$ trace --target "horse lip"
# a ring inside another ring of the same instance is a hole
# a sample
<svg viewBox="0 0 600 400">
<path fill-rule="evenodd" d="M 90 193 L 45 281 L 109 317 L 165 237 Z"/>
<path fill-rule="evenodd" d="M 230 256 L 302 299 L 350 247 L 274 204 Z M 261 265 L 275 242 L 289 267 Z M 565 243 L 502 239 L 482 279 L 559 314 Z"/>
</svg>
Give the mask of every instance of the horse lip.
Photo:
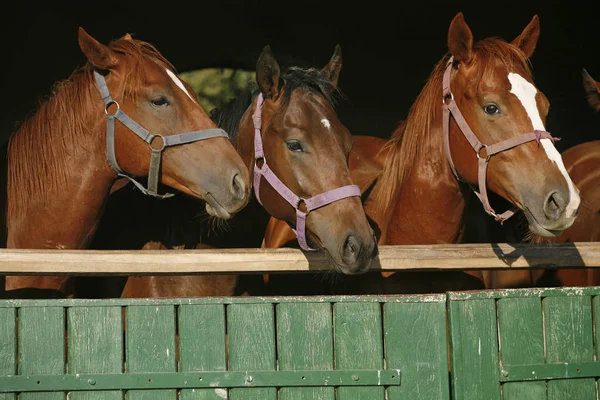
<svg viewBox="0 0 600 400">
<path fill-rule="evenodd" d="M 215 213 L 217 217 L 224 219 L 230 219 L 233 215 L 227 211 L 216 199 L 209 191 L 203 196 L 207 204 L 207 210 L 210 214 L 209 208 Z"/>
<path fill-rule="evenodd" d="M 564 230 L 552 230 L 544 228 L 537 220 L 533 214 L 526 205 L 523 209 L 526 216 L 530 226 L 530 229 L 535 227 L 535 230 L 543 233 L 539 236 L 552 237 L 556 237 L 560 235 Z M 533 232 L 535 233 L 539 235 L 539 232 Z"/>
</svg>

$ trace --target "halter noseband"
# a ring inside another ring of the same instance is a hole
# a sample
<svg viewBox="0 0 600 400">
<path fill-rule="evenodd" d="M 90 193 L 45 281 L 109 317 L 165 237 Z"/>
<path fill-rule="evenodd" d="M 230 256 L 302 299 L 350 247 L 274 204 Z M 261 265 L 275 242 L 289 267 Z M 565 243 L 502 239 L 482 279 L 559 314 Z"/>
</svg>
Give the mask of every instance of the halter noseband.
<svg viewBox="0 0 600 400">
<path fill-rule="evenodd" d="M 443 134 L 445 150 L 450 167 L 455 177 L 460 181 L 461 179 L 456 170 L 451 155 L 449 141 L 450 115 L 451 113 L 459 128 L 476 153 L 478 161 L 478 178 L 479 192 L 472 188 L 473 192 L 475 193 L 482 203 L 486 213 L 494 217 L 496 221 L 502 223 L 513 215 L 514 215 L 518 208 L 514 207 L 501 214 L 497 214 L 491 206 L 487 195 L 486 180 L 487 168 L 489 161 L 492 156 L 528 142 L 535 141 L 539 144 L 541 139 L 549 139 L 553 141 L 560 140 L 551 136 L 549 132 L 538 130 L 520 135 L 491 145 L 486 145 L 480 142 L 468 124 L 457 105 L 450 89 L 450 81 L 454 58 L 450 56 L 443 78 Z M 485 151 L 484 155 L 481 153 Z"/>
<path fill-rule="evenodd" d="M 224 137 L 229 138 L 228 134 L 222 129 L 209 129 L 189 132 L 181 134 L 165 136 L 158 134 L 152 134 L 133 120 L 120 109 L 119 103 L 112 98 L 105 80 L 102 75 L 94 70 L 94 76 L 104 104 L 107 121 L 107 158 L 111 167 L 119 176 L 127 178 L 143 193 L 158 198 L 166 198 L 174 196 L 174 194 L 168 193 L 161 195 L 157 192 L 158 186 L 162 153 L 166 147 L 175 146 L 217 137 Z M 148 175 L 148 189 L 144 188 L 144 186 L 122 170 L 118 165 L 115 152 L 115 119 L 119 121 L 140 138 L 150 145 L 151 153 L 151 157 Z M 162 142 L 161 147 L 153 147 L 152 143 L 158 137 Z M 108 110 L 111 105 L 115 105 L 117 109 L 113 115 Z"/>
<path fill-rule="evenodd" d="M 298 242 L 301 248 L 306 251 L 316 251 L 308 246 L 306 236 L 306 217 L 311 211 L 322 207 L 339 200 L 349 197 L 356 196 L 361 197 L 360 189 L 355 185 L 349 185 L 330 190 L 307 199 L 303 199 L 292 192 L 273 172 L 268 165 L 264 154 L 261 135 L 262 120 L 261 113 L 264 99 L 262 93 L 260 93 L 257 100 L 256 110 L 253 115 L 253 119 L 255 131 L 254 144 L 255 155 L 254 170 L 254 189 L 257 200 L 262 204 L 260 197 L 260 187 L 261 177 L 264 177 L 267 181 L 296 211 L 296 229 L 293 229 L 297 237 Z M 305 205 L 306 212 L 300 210 L 301 203 Z M 260 160 L 262 160 L 262 166 L 257 165 Z"/>
</svg>

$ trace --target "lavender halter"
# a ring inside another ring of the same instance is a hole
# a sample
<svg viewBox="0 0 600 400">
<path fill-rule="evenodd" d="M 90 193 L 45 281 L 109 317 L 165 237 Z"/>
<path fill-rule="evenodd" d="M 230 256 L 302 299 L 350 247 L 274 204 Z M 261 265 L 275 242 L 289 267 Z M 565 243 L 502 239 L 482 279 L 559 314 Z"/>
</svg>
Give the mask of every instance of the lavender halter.
<svg viewBox="0 0 600 400">
<path fill-rule="evenodd" d="M 541 139 L 544 138 L 554 141 L 560 140 L 551 136 L 549 132 L 537 130 L 527 133 L 490 145 L 486 145 L 480 142 L 469 126 L 454 100 L 450 87 L 450 82 L 452 69 L 454 58 L 452 57 L 448 60 L 447 65 L 443 78 L 443 133 L 445 150 L 449 164 L 454 175 L 459 181 L 461 180 L 453 163 L 450 150 L 449 141 L 450 113 L 453 116 L 459 128 L 476 153 L 478 161 L 478 176 L 479 192 L 472 188 L 472 189 L 482 203 L 486 213 L 494 217 L 496 221 L 502 223 L 513 215 L 514 215 L 518 208 L 514 207 L 501 214 L 496 214 L 489 202 L 487 194 L 486 181 L 487 166 L 492 156 L 505 151 L 522 144 L 536 140 L 539 145 Z M 485 155 L 481 154 L 485 148 Z"/>
<path fill-rule="evenodd" d="M 209 129 L 168 136 L 163 136 L 159 134 L 152 134 L 133 120 L 120 109 L 119 103 L 112 98 L 105 80 L 103 76 L 94 71 L 95 79 L 104 104 L 107 121 L 107 158 L 111 167 L 119 176 L 127 178 L 143 193 L 158 198 L 166 198 L 174 196 L 174 194 L 167 193 L 163 195 L 158 194 L 157 190 L 158 186 L 161 160 L 163 151 L 166 147 L 180 145 L 217 137 L 222 137 L 229 138 L 228 134 L 222 129 Z M 151 153 L 151 158 L 148 176 L 148 189 L 144 188 L 144 186 L 122 170 L 118 165 L 115 152 L 115 119 L 119 121 L 140 138 L 150 145 Z M 152 143 L 155 138 L 160 138 L 162 142 L 161 147 L 153 147 Z M 115 105 L 117 109 L 113 115 L 108 110 L 111 105 Z"/>
<path fill-rule="evenodd" d="M 262 204 L 260 197 L 260 187 L 261 177 L 264 177 L 267 181 L 296 211 L 296 215 L 297 219 L 295 232 L 299 244 L 302 249 L 306 251 L 316 251 L 308 246 L 306 236 L 306 217 L 311 211 L 322 207 L 339 200 L 349 197 L 356 196 L 360 197 L 361 193 L 357 185 L 349 185 L 330 190 L 307 199 L 302 198 L 293 193 L 273 172 L 267 164 L 263 149 L 261 134 L 262 121 L 261 112 L 264 99 L 262 93 L 258 96 L 256 109 L 253 115 L 253 119 L 255 130 L 254 146 L 255 150 L 254 179 L 254 189 L 257 200 Z M 305 205 L 306 212 L 300 210 L 301 203 Z M 263 160 L 262 166 L 257 165 L 260 160 Z"/>
</svg>

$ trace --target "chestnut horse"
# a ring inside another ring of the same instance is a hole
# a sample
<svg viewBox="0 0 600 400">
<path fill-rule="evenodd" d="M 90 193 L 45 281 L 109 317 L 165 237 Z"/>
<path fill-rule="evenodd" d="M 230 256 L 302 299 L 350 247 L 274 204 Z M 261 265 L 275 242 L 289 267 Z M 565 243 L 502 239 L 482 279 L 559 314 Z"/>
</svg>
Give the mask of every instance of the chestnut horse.
<svg viewBox="0 0 600 400">
<path fill-rule="evenodd" d="M 352 135 L 339 119 L 334 109 L 339 74 L 342 66 L 341 49 L 337 46 L 328 64 L 322 69 L 292 67 L 282 74 L 279 65 L 268 46 L 263 49 L 257 62 L 256 71 L 258 90 L 242 94 L 221 109 L 213 110 L 211 115 L 216 123 L 231 133 L 233 142 L 244 162 L 255 176 L 254 183 L 255 195 L 250 204 L 230 221 L 226 231 L 212 232 L 210 221 L 194 220 L 199 208 L 184 197 L 169 199 L 158 202 L 151 199 L 141 202 L 140 196 L 125 188 L 111 195 L 121 197 L 117 204 L 129 204 L 127 208 L 114 207 L 118 214 L 107 213 L 94 244 L 95 248 L 196 248 L 208 245 L 214 247 L 260 247 L 269 215 L 296 226 L 299 241 L 307 240 L 306 247 L 323 249 L 329 254 L 334 268 L 347 274 L 356 274 L 366 271 L 375 257 L 377 248 L 374 234 L 367 220 L 360 198 L 360 190 L 352 185 L 347 159 L 352 146 Z M 232 276 L 142 276 L 129 278 L 121 297 L 173 297 L 233 295 L 237 278 Z M 318 205 L 323 194 L 329 198 L 324 204 Z M 89 292 L 81 296 L 96 297 L 100 295 Z M 118 291 L 113 288 L 109 293 L 113 297 Z M 82 291 L 90 291 L 90 283 Z M 301 228 L 305 216 L 305 229 Z"/>
<path fill-rule="evenodd" d="M 459 243 L 465 226 L 465 209 L 471 190 L 475 187 L 487 213 L 503 222 L 512 212 L 498 214 L 490 207 L 486 193 L 487 188 L 509 201 L 526 215 L 531 231 L 543 236 L 555 236 L 573 224 L 578 212 L 580 200 L 579 195 L 545 126 L 549 103 L 544 94 L 534 86 L 529 61 L 539 37 L 539 21 L 536 15 L 520 35 L 510 43 L 497 38 L 488 38 L 475 43 L 470 29 L 460 12 L 450 24 L 448 35 L 449 52 L 435 67 L 429 79 L 410 110 L 408 117 L 385 144 L 382 140 L 357 136 L 351 156 L 351 168 L 354 180 L 364 188 L 370 187 L 365 193 L 365 210 L 380 230 L 379 245 Z M 408 272 L 393 274 L 386 279 L 360 279 L 341 290 L 352 292 L 411 292 L 457 290 L 484 286 L 480 280 L 471 281 L 462 273 L 431 273 Z M 290 236 L 285 225 L 270 220 L 264 247 L 279 247 L 285 245 Z M 369 187 L 369 175 L 374 183 Z"/>
<path fill-rule="evenodd" d="M 118 177 L 148 177 L 148 189 L 138 184 L 146 194 L 161 196 L 156 191 L 159 182 L 194 197 L 207 200 L 207 212 L 222 217 L 229 217 L 244 207 L 249 199 L 249 175 L 246 167 L 228 139 L 225 131 L 218 129 L 174 72 L 174 67 L 151 45 L 127 35 L 105 46 L 79 28 L 79 45 L 89 63 L 74 72 L 69 79 L 57 85 L 52 96 L 41 104 L 37 112 L 23 123 L 10 139 L 7 149 L 5 219 L 4 241 L 7 248 L 80 249 L 88 247 L 98 226 L 111 187 Z M 6 290 L 30 288 L 46 289 L 55 295 L 66 295 L 70 292 L 69 277 L 6 277 Z M 35 295 L 22 290 L 11 295 Z"/>
<path fill-rule="evenodd" d="M 547 241 L 559 243 L 570 242 L 593 242 L 600 241 L 600 140 L 596 140 L 579 144 L 564 151 L 562 155 L 567 170 L 581 193 L 581 212 L 575 223 L 558 237 L 549 239 L 535 237 L 531 239 L 535 242 L 542 242 Z M 534 271 L 533 276 L 520 274 L 515 271 L 500 271 L 494 273 L 494 287 L 537 286 L 593 286 L 600 285 L 600 272 L 596 269 L 559 269 L 546 271 Z M 596 81 L 583 69 L 583 83 L 587 96 L 587 100 L 593 109 L 600 112 L 600 83 Z"/>
</svg>

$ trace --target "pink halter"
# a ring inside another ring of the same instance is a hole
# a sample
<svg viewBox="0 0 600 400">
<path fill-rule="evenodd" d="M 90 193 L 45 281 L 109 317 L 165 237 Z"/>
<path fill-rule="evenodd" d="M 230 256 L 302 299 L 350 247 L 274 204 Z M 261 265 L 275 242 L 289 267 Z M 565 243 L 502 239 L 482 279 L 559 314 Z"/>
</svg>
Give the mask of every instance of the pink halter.
<svg viewBox="0 0 600 400">
<path fill-rule="evenodd" d="M 478 176 L 479 192 L 472 188 L 474 192 L 482 203 L 486 213 L 494 217 L 496 221 L 502 223 L 513 215 L 517 210 L 516 206 L 502 214 L 496 214 L 490 204 L 487 196 L 486 181 L 487 168 L 490 158 L 494 155 L 531 141 L 537 141 L 539 145 L 541 139 L 544 138 L 554 141 L 561 140 L 551 136 L 549 132 L 537 130 L 519 135 L 503 141 L 490 145 L 486 145 L 480 142 L 469 126 L 454 100 L 450 87 L 450 81 L 454 57 L 449 58 L 443 78 L 443 133 L 445 150 L 449 164 L 454 175 L 459 181 L 461 180 L 452 161 L 449 142 L 450 113 L 453 116 L 460 130 L 471 145 L 476 153 L 479 167 L 478 172 Z M 485 148 L 485 155 L 481 154 Z"/>
<path fill-rule="evenodd" d="M 306 217 L 310 211 L 317 209 L 339 200 L 349 197 L 356 196 L 360 197 L 361 193 L 357 185 L 349 185 L 330 190 L 312 197 L 308 199 L 304 199 L 294 194 L 273 172 L 267 164 L 263 149 L 261 134 L 262 121 L 261 112 L 264 99 L 262 93 L 258 96 L 256 109 L 253 115 L 253 119 L 255 130 L 255 139 L 254 189 L 257 200 L 262 204 L 260 197 L 260 187 L 261 177 L 264 177 L 267 181 L 296 211 L 296 217 L 297 217 L 295 233 L 299 244 L 302 249 L 306 251 L 316 251 L 308 246 L 306 236 Z M 303 202 L 307 211 L 303 212 L 299 207 Z M 259 160 L 263 161 L 262 166 L 257 165 Z"/>
</svg>

